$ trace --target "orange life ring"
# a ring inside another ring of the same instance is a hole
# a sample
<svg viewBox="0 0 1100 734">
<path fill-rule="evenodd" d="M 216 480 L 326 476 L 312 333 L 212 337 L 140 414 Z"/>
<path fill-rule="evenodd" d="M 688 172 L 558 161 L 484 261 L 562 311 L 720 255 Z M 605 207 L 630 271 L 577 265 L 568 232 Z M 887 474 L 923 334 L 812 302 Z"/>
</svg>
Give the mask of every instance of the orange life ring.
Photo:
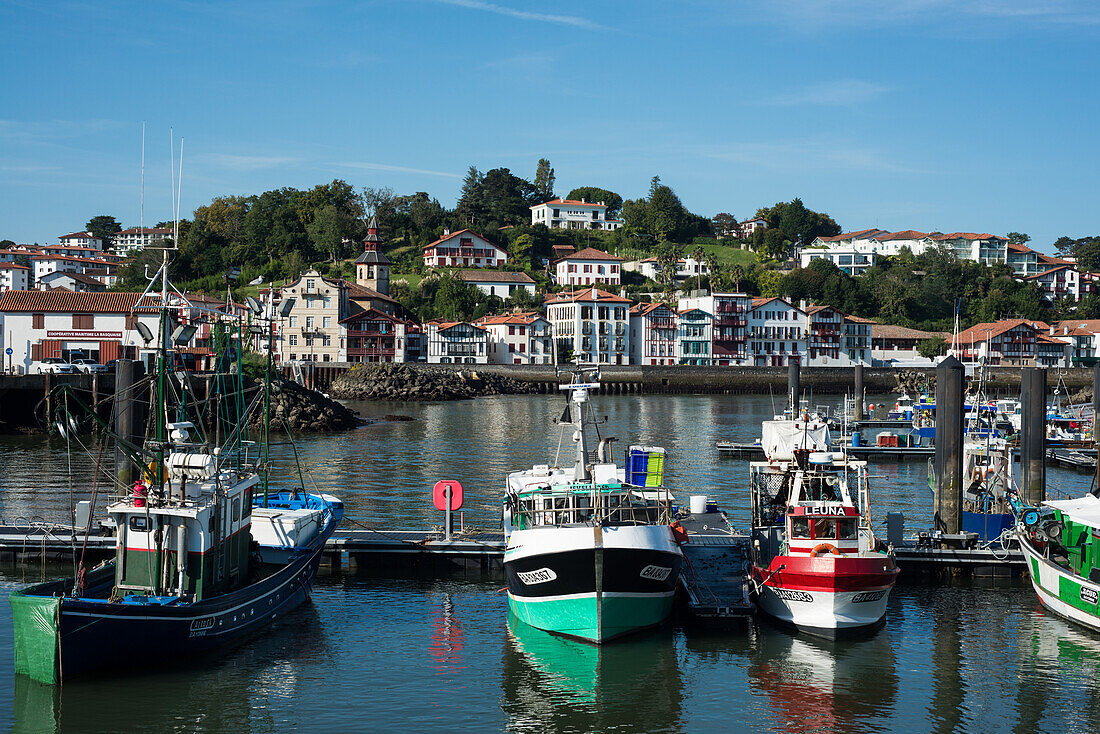
<svg viewBox="0 0 1100 734">
<path fill-rule="evenodd" d="M 811 552 L 811 557 L 817 557 L 821 554 L 828 552 L 834 555 L 840 555 L 840 553 L 836 546 L 829 543 L 820 543 L 813 548 Z"/>
</svg>

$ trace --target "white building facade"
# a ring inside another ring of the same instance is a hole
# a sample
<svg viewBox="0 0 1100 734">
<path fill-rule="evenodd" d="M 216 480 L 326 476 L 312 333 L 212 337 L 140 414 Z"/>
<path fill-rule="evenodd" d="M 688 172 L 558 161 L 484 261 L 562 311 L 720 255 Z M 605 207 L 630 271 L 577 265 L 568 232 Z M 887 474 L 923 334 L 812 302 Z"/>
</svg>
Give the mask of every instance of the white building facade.
<svg viewBox="0 0 1100 734">
<path fill-rule="evenodd" d="M 127 256 L 154 244 L 166 240 L 171 241 L 173 237 L 173 230 L 169 228 L 134 228 L 123 230 L 112 235 L 112 250 L 119 255 Z"/>
<path fill-rule="evenodd" d="M 103 240 L 93 236 L 91 232 L 83 231 L 85 232 L 76 232 L 65 235 L 59 237 L 59 243 L 64 246 L 81 247 L 93 248 L 102 251 L 103 249 Z"/>
<path fill-rule="evenodd" d="M 566 287 L 609 286 L 620 286 L 621 279 L 622 258 L 593 248 L 587 248 L 558 259 L 554 266 L 555 282 Z"/>
<path fill-rule="evenodd" d="M 466 229 L 453 233 L 446 233 L 439 239 L 423 248 L 423 259 L 426 267 L 494 268 L 505 264 L 507 260 L 507 252 L 471 230 Z"/>
<path fill-rule="evenodd" d="M 602 202 L 588 202 L 584 200 L 571 200 L 556 199 L 531 207 L 531 224 L 543 224 L 549 228 L 613 230 L 623 226 L 624 220 L 607 217 L 607 205 Z"/>
<path fill-rule="evenodd" d="M 427 342 L 427 362 L 437 364 L 488 364 L 488 331 L 482 327 L 466 322 L 453 322 L 429 321 L 424 326 L 424 336 Z"/>
<path fill-rule="evenodd" d="M 515 295 L 517 290 L 524 290 L 531 298 L 535 296 L 536 282 L 525 273 L 520 272 L 504 271 L 472 270 L 474 271 L 460 271 L 455 275 L 461 280 L 476 286 L 485 294 L 507 299 Z"/>
<path fill-rule="evenodd" d="M 598 364 L 627 365 L 630 360 L 630 331 L 629 310 L 632 303 L 627 299 L 592 287 L 579 291 L 554 294 L 545 301 L 547 317 L 551 321 L 556 346 L 575 360 Z"/>
<path fill-rule="evenodd" d="M 532 312 L 523 312 L 485 317 L 474 324 L 485 329 L 488 335 L 488 364 L 553 364 L 553 345 L 551 323 L 540 314 Z"/>
<path fill-rule="evenodd" d="M 13 262 L 0 262 L 0 292 L 12 290 L 28 290 L 30 281 L 30 267 L 17 264 Z"/>
<path fill-rule="evenodd" d="M 673 365 L 677 363 L 678 347 L 678 322 L 676 310 L 664 303 L 651 303 L 649 304 L 637 304 L 629 309 L 631 360 L 631 364 L 640 365 Z"/>
<path fill-rule="evenodd" d="M 749 347 L 753 366 L 764 366 L 779 367 L 788 366 L 791 358 L 803 360 L 805 339 L 808 331 L 808 315 L 804 311 L 781 298 L 768 298 L 754 299 L 748 315 Z"/>
</svg>

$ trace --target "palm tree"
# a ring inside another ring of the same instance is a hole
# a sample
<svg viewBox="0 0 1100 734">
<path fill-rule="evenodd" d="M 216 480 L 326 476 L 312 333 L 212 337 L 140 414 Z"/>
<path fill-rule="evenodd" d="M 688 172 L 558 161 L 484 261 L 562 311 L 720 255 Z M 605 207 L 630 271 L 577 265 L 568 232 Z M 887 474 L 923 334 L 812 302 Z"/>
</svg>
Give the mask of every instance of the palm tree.
<svg viewBox="0 0 1100 734">
<path fill-rule="evenodd" d="M 732 269 L 730 275 L 734 282 L 734 288 L 735 292 L 740 292 L 740 284 L 742 279 L 744 279 L 745 275 L 743 268 L 739 265 L 735 265 Z"/>
</svg>

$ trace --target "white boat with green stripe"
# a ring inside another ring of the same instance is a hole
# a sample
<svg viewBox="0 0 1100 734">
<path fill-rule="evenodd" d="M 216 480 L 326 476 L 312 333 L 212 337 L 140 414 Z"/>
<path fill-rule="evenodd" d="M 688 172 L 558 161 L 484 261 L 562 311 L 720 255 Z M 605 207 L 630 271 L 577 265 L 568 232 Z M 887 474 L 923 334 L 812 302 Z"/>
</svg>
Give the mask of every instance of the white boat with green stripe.
<svg viewBox="0 0 1100 734">
<path fill-rule="evenodd" d="M 1024 553 L 1033 586 L 1044 607 L 1060 616 L 1100 632 L 1100 499 L 1090 493 L 1082 498 L 1044 502 L 1038 507 L 1021 508 L 1018 514 L 1021 520 L 1016 531 Z"/>
<path fill-rule="evenodd" d="M 506 546 L 504 559 L 510 610 L 520 620 L 536 628 L 598 644 L 664 623 L 670 615 L 683 556 L 671 529 L 671 494 L 663 485 L 663 448 L 631 446 L 624 469 L 616 465 L 611 455 L 611 438 L 601 438 L 595 451 L 588 451 L 587 427 L 598 428 L 588 405 L 588 391 L 599 384 L 575 380 L 567 386 L 570 400 L 559 424 L 564 436 L 571 435 L 576 445 L 575 460 L 570 466 L 540 465 L 508 475 L 503 511 Z"/>
</svg>

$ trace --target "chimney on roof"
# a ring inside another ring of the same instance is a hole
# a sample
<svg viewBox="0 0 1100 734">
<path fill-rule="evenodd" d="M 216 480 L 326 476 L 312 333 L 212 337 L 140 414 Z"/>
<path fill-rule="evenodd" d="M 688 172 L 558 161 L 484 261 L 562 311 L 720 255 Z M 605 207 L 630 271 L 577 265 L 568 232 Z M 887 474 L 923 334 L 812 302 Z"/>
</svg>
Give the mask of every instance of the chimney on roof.
<svg viewBox="0 0 1100 734">
<path fill-rule="evenodd" d="M 445 236 L 445 237 L 451 234 L 449 228 L 444 228 L 443 232 L 443 236 Z"/>
<path fill-rule="evenodd" d="M 583 196 L 581 199 L 581 204 L 586 203 L 586 200 Z"/>
</svg>

